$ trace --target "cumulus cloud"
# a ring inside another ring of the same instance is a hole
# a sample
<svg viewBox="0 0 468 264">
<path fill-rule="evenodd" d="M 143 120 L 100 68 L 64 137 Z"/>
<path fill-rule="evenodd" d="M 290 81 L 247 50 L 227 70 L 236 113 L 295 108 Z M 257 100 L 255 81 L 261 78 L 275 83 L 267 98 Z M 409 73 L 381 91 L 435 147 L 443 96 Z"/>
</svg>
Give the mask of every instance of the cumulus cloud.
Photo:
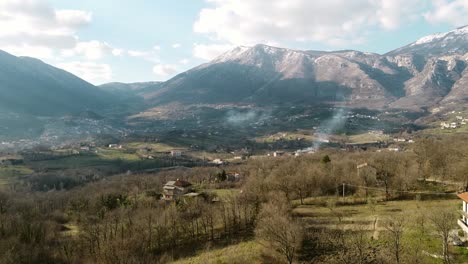
<svg viewBox="0 0 468 264">
<path fill-rule="evenodd" d="M 177 43 L 176 43 L 172 45 L 172 48 L 176 49 L 181 47 L 181 44 Z"/>
<path fill-rule="evenodd" d="M 211 60 L 224 53 L 228 51 L 234 47 L 234 45 L 228 44 L 199 44 L 195 43 L 193 47 L 193 56 L 199 58 L 206 60 Z"/>
<path fill-rule="evenodd" d="M 102 58 L 106 55 L 108 54 L 112 54 L 114 49 L 108 44 L 104 42 L 93 40 L 94 41 L 82 42 L 78 42 L 74 50 L 77 55 L 81 55 L 86 57 L 87 59 L 92 60 L 97 60 Z"/>
<path fill-rule="evenodd" d="M 362 42 L 362 36 L 372 29 L 383 29 L 388 30 L 395 29 L 407 22 L 420 17 L 425 4 L 425 0 L 331 0 L 324 1 L 294 0 L 287 1 L 281 0 L 251 0 L 247 1 L 227 0 L 207 0 L 211 7 L 202 9 L 193 27 L 195 32 L 205 34 L 214 39 L 237 45 L 252 45 L 260 43 L 282 43 L 292 41 L 302 42 L 307 41 L 315 41 L 330 44 L 340 44 L 352 41 Z"/>
<path fill-rule="evenodd" d="M 90 12 L 87 12 L 79 10 L 58 10 L 55 12 L 57 23 L 60 25 L 68 27 L 73 29 L 81 27 L 86 25 L 90 23 L 92 19 L 92 16 Z"/>
<path fill-rule="evenodd" d="M 112 70 L 109 64 L 102 64 L 94 62 L 84 61 L 86 62 L 78 61 L 74 61 L 72 62 L 66 62 L 60 63 L 56 65 L 58 67 L 74 74 L 81 78 L 93 83 L 102 83 L 111 80 L 112 76 Z"/>
<path fill-rule="evenodd" d="M 178 70 L 177 66 L 169 64 L 158 64 L 153 67 L 153 72 L 158 75 L 163 76 L 169 76 L 174 74 L 178 72 Z"/>
<path fill-rule="evenodd" d="M 456 0 L 452 1 L 442 0 L 433 0 L 432 3 L 433 7 L 431 11 L 425 13 L 424 16 L 427 21 L 434 24 L 439 23 L 447 23 L 454 26 L 463 26 L 468 24 L 468 1 L 464 0 Z"/>
<path fill-rule="evenodd" d="M 45 47 L 26 45 L 28 44 L 25 44 L 21 45 L 11 45 L 1 46 L 1 49 L 9 53 L 13 54 L 17 56 L 27 56 L 32 57 L 30 56 L 34 55 L 34 58 L 45 60 L 52 59 L 54 56 L 54 52 L 52 49 Z"/>
<path fill-rule="evenodd" d="M 39 48 L 55 50 L 64 49 L 70 49 L 74 48 L 78 41 L 76 33 L 78 29 L 89 24 L 92 19 L 92 13 L 79 10 L 57 10 L 51 7 L 46 1 L 36 0 L 0 0 L 0 48 L 6 49 L 5 46 L 17 46 L 16 54 L 24 54 Z M 25 54 L 33 56 L 36 54 Z"/>
</svg>

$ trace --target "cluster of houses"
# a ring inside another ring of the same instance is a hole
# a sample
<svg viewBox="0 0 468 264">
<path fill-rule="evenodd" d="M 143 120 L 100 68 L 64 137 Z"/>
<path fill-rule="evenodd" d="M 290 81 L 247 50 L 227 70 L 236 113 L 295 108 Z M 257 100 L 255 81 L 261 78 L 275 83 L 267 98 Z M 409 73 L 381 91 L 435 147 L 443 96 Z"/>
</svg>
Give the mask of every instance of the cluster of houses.
<svg viewBox="0 0 468 264">
<path fill-rule="evenodd" d="M 399 143 L 414 143 L 414 140 L 413 139 L 401 138 L 394 138 L 394 140 L 393 138 L 394 142 Z"/>
<path fill-rule="evenodd" d="M 468 120 L 462 116 L 456 116 L 456 122 L 441 122 L 440 127 L 441 125 L 441 129 L 454 129 L 458 128 L 467 124 Z"/>
</svg>

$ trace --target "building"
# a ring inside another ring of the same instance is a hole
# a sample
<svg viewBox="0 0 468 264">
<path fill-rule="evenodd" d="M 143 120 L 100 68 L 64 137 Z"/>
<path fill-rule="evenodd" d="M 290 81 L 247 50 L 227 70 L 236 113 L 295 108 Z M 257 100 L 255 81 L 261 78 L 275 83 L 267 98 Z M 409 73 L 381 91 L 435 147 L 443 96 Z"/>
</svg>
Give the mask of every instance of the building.
<svg viewBox="0 0 468 264">
<path fill-rule="evenodd" d="M 172 150 L 170 153 L 171 156 L 174 157 L 181 157 L 182 155 L 182 151 L 178 150 Z"/>
<path fill-rule="evenodd" d="M 212 164 L 219 165 L 223 165 L 224 163 L 224 161 L 223 160 L 218 158 L 219 159 L 215 159 L 211 161 Z"/>
<path fill-rule="evenodd" d="M 234 182 L 235 182 L 239 181 L 241 177 L 239 173 L 237 172 L 228 172 L 227 175 L 227 181 Z"/>
<path fill-rule="evenodd" d="M 442 122 L 441 125 L 441 129 L 446 129 L 450 128 L 450 124 L 445 122 Z"/>
<path fill-rule="evenodd" d="M 390 147 L 389 146 L 388 151 L 395 152 L 399 152 L 400 150 L 400 148 L 396 147 Z"/>
<path fill-rule="evenodd" d="M 468 236 L 468 192 L 462 192 L 464 193 L 460 193 L 457 195 L 462 201 L 462 210 L 461 215 L 462 213 L 461 219 L 458 220 L 458 224 L 464 232 L 466 236 L 467 234 Z"/>
<path fill-rule="evenodd" d="M 169 181 L 164 185 L 163 190 L 163 195 L 162 199 L 170 201 L 175 200 L 186 194 L 191 192 L 192 188 L 191 189 L 192 185 L 190 182 L 182 180 L 177 179 L 176 181 Z"/>
<path fill-rule="evenodd" d="M 277 151 L 273 152 L 273 157 L 278 157 L 286 155 L 285 154 L 285 152 L 283 151 Z"/>
</svg>

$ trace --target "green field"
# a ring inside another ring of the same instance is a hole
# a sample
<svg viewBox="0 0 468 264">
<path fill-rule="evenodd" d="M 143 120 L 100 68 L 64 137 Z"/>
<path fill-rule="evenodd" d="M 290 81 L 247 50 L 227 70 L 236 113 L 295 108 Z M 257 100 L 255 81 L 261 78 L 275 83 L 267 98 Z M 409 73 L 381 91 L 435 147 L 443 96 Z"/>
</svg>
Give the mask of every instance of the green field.
<svg viewBox="0 0 468 264">
<path fill-rule="evenodd" d="M 349 136 L 348 141 L 351 143 L 365 143 L 379 141 L 388 141 L 390 138 L 390 136 L 385 134 L 383 135 L 374 134 L 366 133 L 362 133 L 364 134 L 360 134 Z"/>
<path fill-rule="evenodd" d="M 15 180 L 17 176 L 18 177 L 26 175 L 33 173 L 33 171 L 27 167 L 25 166 L 20 166 L 14 165 L 16 166 L 10 166 L 0 167 L 0 186 L 9 184 L 10 183 Z"/>
</svg>

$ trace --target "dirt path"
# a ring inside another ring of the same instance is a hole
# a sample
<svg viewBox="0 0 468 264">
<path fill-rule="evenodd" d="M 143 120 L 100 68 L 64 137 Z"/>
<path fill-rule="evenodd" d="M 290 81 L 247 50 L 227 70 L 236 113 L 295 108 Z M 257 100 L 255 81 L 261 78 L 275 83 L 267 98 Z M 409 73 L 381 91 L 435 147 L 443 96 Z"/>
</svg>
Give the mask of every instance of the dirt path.
<svg viewBox="0 0 468 264">
<path fill-rule="evenodd" d="M 378 239 L 379 235 L 378 222 L 379 220 L 377 216 L 373 219 L 373 224 L 374 232 L 372 236 L 373 239 L 376 240 Z"/>
</svg>

